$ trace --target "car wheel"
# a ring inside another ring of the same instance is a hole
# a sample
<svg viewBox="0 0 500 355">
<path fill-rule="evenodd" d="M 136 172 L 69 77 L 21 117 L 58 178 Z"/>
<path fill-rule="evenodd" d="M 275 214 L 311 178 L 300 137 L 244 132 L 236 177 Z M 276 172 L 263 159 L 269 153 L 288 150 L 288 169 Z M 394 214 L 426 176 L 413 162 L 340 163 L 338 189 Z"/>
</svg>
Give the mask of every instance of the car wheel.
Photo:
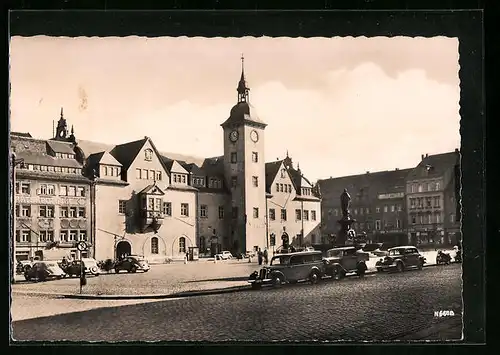
<svg viewBox="0 0 500 355">
<path fill-rule="evenodd" d="M 419 260 L 418 265 L 417 266 L 418 270 L 422 270 L 423 268 L 423 262 Z"/>
<path fill-rule="evenodd" d="M 136 273 L 137 269 L 134 267 L 130 269 L 131 274 L 132 273 Z"/>
<path fill-rule="evenodd" d="M 115 270 L 115 273 L 119 273 L 120 270 L 117 268 L 113 269 Z"/>
<path fill-rule="evenodd" d="M 273 275 L 272 278 L 272 283 L 273 287 L 281 287 L 282 281 L 283 281 L 280 276 L 281 275 Z"/>
<path fill-rule="evenodd" d="M 356 272 L 359 277 L 364 277 L 365 275 L 366 270 L 365 267 L 361 266 L 358 267 Z"/>
<path fill-rule="evenodd" d="M 332 277 L 334 280 L 338 280 L 342 279 L 343 275 L 343 274 L 340 268 L 337 267 L 332 270 Z"/>
<path fill-rule="evenodd" d="M 400 262 L 398 263 L 397 264 L 397 271 L 401 273 L 402 272 L 404 271 L 404 265 Z"/>
<path fill-rule="evenodd" d="M 24 276 L 26 281 L 30 281 L 30 277 L 26 274 Z"/>
<path fill-rule="evenodd" d="M 320 281 L 320 277 L 317 271 L 312 271 L 309 277 L 309 280 L 312 285 L 316 284 Z"/>
</svg>

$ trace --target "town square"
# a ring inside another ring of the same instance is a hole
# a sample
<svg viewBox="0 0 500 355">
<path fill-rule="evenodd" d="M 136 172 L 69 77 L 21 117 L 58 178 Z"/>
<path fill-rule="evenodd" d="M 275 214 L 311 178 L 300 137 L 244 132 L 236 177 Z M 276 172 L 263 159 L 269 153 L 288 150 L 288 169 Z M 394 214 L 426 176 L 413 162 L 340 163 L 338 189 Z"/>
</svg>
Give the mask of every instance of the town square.
<svg viewBox="0 0 500 355">
<path fill-rule="evenodd" d="M 11 197 L 11 299 L 12 337 L 17 341 L 361 341 L 458 340 L 462 339 L 462 259 L 458 61 L 457 42 L 454 38 L 304 39 L 149 39 L 136 37 L 119 39 L 51 38 L 12 38 L 10 163 Z M 431 61 L 415 69 L 402 55 L 400 72 L 390 73 L 383 55 L 370 57 L 375 45 L 390 53 L 438 47 L 450 70 L 442 74 Z M 360 61 L 353 67 L 332 60 L 341 53 Z M 311 74 L 302 75 L 298 57 L 311 68 Z M 65 332 L 68 323 L 78 324 L 79 332 Z M 437 73 L 447 78 L 428 79 Z M 74 55 L 83 48 L 89 54 Z"/>
</svg>

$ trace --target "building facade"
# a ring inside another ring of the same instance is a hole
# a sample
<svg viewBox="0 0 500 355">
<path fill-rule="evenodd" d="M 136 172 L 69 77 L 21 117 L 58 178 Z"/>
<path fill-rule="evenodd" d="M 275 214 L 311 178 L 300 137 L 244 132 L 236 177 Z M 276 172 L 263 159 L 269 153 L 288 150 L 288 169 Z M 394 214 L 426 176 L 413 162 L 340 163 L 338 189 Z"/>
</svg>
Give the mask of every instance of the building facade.
<svg viewBox="0 0 500 355">
<path fill-rule="evenodd" d="M 412 169 L 397 169 L 392 171 L 377 172 L 337 178 L 332 178 L 318 181 L 322 197 L 322 228 L 323 242 L 327 242 L 329 236 L 336 235 L 339 228 L 337 221 L 341 218 L 340 195 L 346 187 L 351 196 L 351 206 L 350 213 L 356 221 L 353 226 L 357 233 L 365 233 L 369 242 L 383 242 L 396 245 L 403 243 L 406 239 L 407 216 L 405 198 L 406 176 Z M 342 243 L 345 241 L 336 241 Z"/>
<path fill-rule="evenodd" d="M 422 155 L 420 163 L 410 173 L 407 179 L 406 190 L 408 209 L 408 242 L 414 245 L 455 244 L 460 240 L 460 223 L 457 213 L 459 202 L 457 198 L 457 187 L 459 183 L 456 177 L 459 170 L 459 151 L 433 155 Z"/>
<path fill-rule="evenodd" d="M 94 211 L 91 201 L 91 181 L 82 174 L 83 165 L 75 159 L 74 144 L 69 137 L 69 142 L 57 140 L 44 140 L 32 138 L 29 134 L 11 133 L 11 149 L 22 162 L 15 168 L 14 195 L 14 240 L 15 260 L 22 260 L 33 259 L 48 249 L 58 249 L 69 257 L 93 257 L 94 237 L 92 230 L 91 220 Z M 57 133 L 58 137 L 67 139 L 67 130 L 61 112 L 61 120 Z M 90 247 L 88 251 L 80 253 L 76 248 L 77 241 L 86 241 Z"/>
<path fill-rule="evenodd" d="M 318 238 L 321 212 L 320 198 L 316 189 L 303 175 L 298 166 L 294 168 L 290 157 L 271 163 L 265 163 L 265 124 L 255 113 L 251 103 L 243 69 L 237 89 L 238 100 L 221 126 L 224 149 L 222 157 L 198 158 L 159 152 L 149 137 L 118 145 L 111 145 L 76 139 L 73 130 L 70 137 L 59 129 L 67 124 L 62 115 L 55 136 L 47 145 L 58 144 L 65 147 L 74 165 L 71 177 L 85 185 L 84 194 L 85 206 L 93 206 L 93 212 L 77 218 L 79 227 L 85 225 L 87 233 L 75 236 L 72 230 L 74 221 L 69 219 L 71 238 L 87 238 L 92 248 L 91 255 L 99 260 L 113 259 L 125 254 L 144 255 L 151 263 L 160 263 L 183 258 L 192 246 L 202 254 L 212 255 L 223 250 L 239 253 L 271 247 L 270 234 L 274 234 L 276 242 L 275 249 L 280 248 L 283 236 L 288 237 L 290 243 L 300 246 L 313 242 Z M 63 186 L 62 175 L 56 173 L 53 178 L 57 186 Z M 80 203 L 84 200 L 72 197 L 63 204 Z M 55 226 L 54 233 L 64 236 Z M 77 217 L 82 213 L 77 208 Z"/>
</svg>

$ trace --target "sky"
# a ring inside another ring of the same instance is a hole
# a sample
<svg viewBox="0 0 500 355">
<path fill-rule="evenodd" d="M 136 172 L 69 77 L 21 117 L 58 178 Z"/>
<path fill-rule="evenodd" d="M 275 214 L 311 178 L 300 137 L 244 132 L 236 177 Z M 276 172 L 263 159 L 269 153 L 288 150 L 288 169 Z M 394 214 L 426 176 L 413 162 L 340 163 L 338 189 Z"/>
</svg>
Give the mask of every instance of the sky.
<svg viewBox="0 0 500 355">
<path fill-rule="evenodd" d="M 69 125 L 73 125 L 76 138 L 112 144 L 119 144 L 149 136 L 160 151 L 203 157 L 223 155 L 223 136 L 220 124 L 228 118 L 231 107 L 237 103 L 236 87 L 241 73 L 241 57 L 243 53 L 246 78 L 250 88 L 250 102 L 255 109 L 252 113 L 268 124 L 265 133 L 265 161 L 270 162 L 289 155 L 310 180 L 413 167 L 419 163 L 421 155 L 448 152 L 460 147 L 458 39 L 442 37 L 426 38 L 395 37 L 275 38 L 266 37 L 220 38 L 158 37 L 81 37 L 75 38 L 37 36 L 33 37 L 12 37 L 10 43 L 11 131 L 30 133 L 34 138 L 52 138 L 53 120 L 57 122 L 62 106 Z"/>
</svg>

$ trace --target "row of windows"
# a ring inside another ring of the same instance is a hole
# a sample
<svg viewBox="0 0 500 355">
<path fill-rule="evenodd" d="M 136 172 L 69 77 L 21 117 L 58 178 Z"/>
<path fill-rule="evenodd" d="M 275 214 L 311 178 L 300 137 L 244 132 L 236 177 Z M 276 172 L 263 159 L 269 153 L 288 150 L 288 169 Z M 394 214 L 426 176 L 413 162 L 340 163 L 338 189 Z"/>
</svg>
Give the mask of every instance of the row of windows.
<svg viewBox="0 0 500 355">
<path fill-rule="evenodd" d="M 120 177 L 121 173 L 121 167 L 109 166 L 104 165 L 102 168 L 102 172 L 104 176 L 119 177 Z"/>
<path fill-rule="evenodd" d="M 233 164 L 238 162 L 238 156 L 237 152 L 231 152 L 230 155 L 230 162 L 233 163 Z M 258 162 L 259 160 L 258 152 L 252 152 L 252 162 Z"/>
<path fill-rule="evenodd" d="M 82 174 L 82 169 L 80 168 L 67 167 L 53 166 L 42 165 L 28 164 L 21 164 L 18 169 L 24 169 L 32 171 L 53 172 L 60 173 L 81 174 Z"/>
<path fill-rule="evenodd" d="M 152 180 L 161 181 L 162 179 L 162 172 L 160 171 L 137 168 L 136 169 L 136 179 Z M 177 174 L 172 174 L 175 175 Z"/>
<path fill-rule="evenodd" d="M 73 207 L 59 206 L 60 217 L 79 218 L 86 218 L 86 207 Z M 38 217 L 51 218 L 55 217 L 55 205 L 38 205 Z M 32 205 L 16 205 L 15 213 L 16 217 L 32 217 Z"/>
<path fill-rule="evenodd" d="M 59 185 L 59 196 L 81 197 L 85 197 L 85 187 L 81 186 L 77 186 Z M 36 191 L 36 195 L 55 196 L 56 194 L 56 189 L 57 185 L 51 184 L 40 184 Z M 29 195 L 31 194 L 31 184 L 28 182 L 16 182 L 16 194 Z"/>
<path fill-rule="evenodd" d="M 57 158 L 66 159 L 75 159 L 75 155 L 74 154 L 62 153 L 55 153 L 55 157 Z"/>
<path fill-rule="evenodd" d="M 436 208 L 440 208 L 440 204 L 441 200 L 440 196 L 433 196 L 431 197 L 426 197 L 410 198 L 410 207 L 411 209 L 420 208 L 425 208 L 423 207 L 429 208 L 433 207 Z"/>
<path fill-rule="evenodd" d="M 292 185 L 288 184 L 276 183 L 276 192 L 282 192 L 291 193 L 292 191 Z"/>
<path fill-rule="evenodd" d="M 149 216 L 154 215 L 154 212 L 162 213 L 165 216 L 172 216 L 172 202 L 165 202 L 160 198 L 149 198 L 148 200 L 147 211 Z M 126 214 L 127 210 L 127 200 L 118 200 L 118 210 L 119 214 Z M 189 203 L 180 203 L 180 210 L 181 216 L 185 217 L 189 216 Z"/>
<path fill-rule="evenodd" d="M 54 241 L 54 230 L 40 230 L 37 234 L 29 230 L 16 230 L 16 242 L 49 242 Z M 60 230 L 60 238 L 59 240 L 68 242 L 77 241 L 87 241 L 87 230 Z"/>
<path fill-rule="evenodd" d="M 159 241 L 158 237 L 152 237 L 151 240 L 151 254 L 159 254 Z M 185 253 L 186 251 L 186 241 L 185 237 L 180 237 L 179 240 L 178 244 L 179 246 L 179 253 Z"/>
<path fill-rule="evenodd" d="M 414 224 L 427 224 L 442 223 L 442 217 L 440 213 L 429 213 L 425 214 L 412 214 L 410 218 L 411 218 L 411 223 Z M 450 214 L 449 216 L 449 220 L 452 224 L 456 222 L 455 214 Z"/>
<path fill-rule="evenodd" d="M 413 193 L 421 192 L 434 191 L 438 191 L 442 188 L 440 182 L 430 182 L 428 183 L 412 184 L 410 190 Z"/>
<path fill-rule="evenodd" d="M 302 188 L 302 195 L 312 195 L 312 189 L 310 188 Z"/>
<path fill-rule="evenodd" d="M 296 220 L 302 220 L 308 221 L 309 219 L 309 212 L 310 214 L 310 218 L 312 221 L 316 221 L 317 216 L 316 215 L 316 211 L 314 210 L 310 210 L 312 211 L 306 210 L 297 209 L 295 210 Z M 275 209 L 269 209 L 269 219 L 273 221 L 274 220 L 276 219 L 276 214 Z M 286 222 L 287 218 L 286 209 L 281 209 L 281 220 Z"/>
<path fill-rule="evenodd" d="M 394 205 L 387 205 L 383 206 L 383 211 L 384 213 L 393 212 L 401 212 L 403 209 L 401 204 L 396 204 Z M 353 211 L 354 215 L 359 215 L 370 214 L 371 210 L 370 208 L 354 208 Z M 329 210 L 329 214 L 333 213 L 333 215 L 338 216 L 340 212 L 339 209 L 332 209 L 334 210 Z M 380 213 L 381 211 L 381 207 L 375 207 L 375 213 Z"/>
<path fill-rule="evenodd" d="M 179 183 L 186 184 L 187 182 L 187 175 L 185 174 L 181 174 L 173 173 L 171 179 L 172 182 L 175 183 Z"/>
</svg>

